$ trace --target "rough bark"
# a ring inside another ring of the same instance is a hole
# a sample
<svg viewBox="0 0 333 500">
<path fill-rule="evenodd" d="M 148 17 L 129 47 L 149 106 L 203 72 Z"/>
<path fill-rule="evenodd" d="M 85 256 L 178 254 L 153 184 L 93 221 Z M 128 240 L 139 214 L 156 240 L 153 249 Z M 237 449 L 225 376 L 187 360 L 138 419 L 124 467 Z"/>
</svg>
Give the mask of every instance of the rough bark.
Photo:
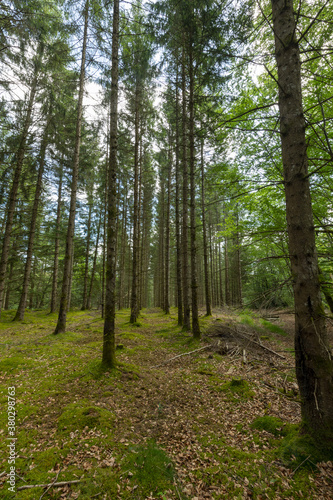
<svg viewBox="0 0 333 500">
<path fill-rule="evenodd" d="M 114 0 L 113 15 L 112 58 L 111 81 L 111 93 L 110 102 L 111 106 L 110 121 L 110 149 L 109 172 L 108 181 L 109 185 L 108 194 L 108 218 L 107 241 L 106 285 L 105 321 L 104 325 L 102 365 L 112 368 L 116 366 L 115 345 L 115 337 L 116 283 L 116 253 L 117 237 L 116 233 L 117 215 L 117 172 L 118 168 L 117 161 L 118 139 L 118 76 L 119 72 L 118 67 L 119 39 L 119 0 Z"/>
<path fill-rule="evenodd" d="M 38 172 L 36 186 L 33 206 L 32 210 L 31 219 L 28 242 L 27 254 L 23 279 L 22 290 L 19 305 L 14 318 L 14 321 L 23 321 L 27 299 L 31 270 L 34 244 L 35 238 L 39 204 L 42 187 L 42 183 L 44 171 L 46 150 L 48 139 L 48 129 L 50 121 L 47 122 L 44 133 L 41 146 Z"/>
<path fill-rule="evenodd" d="M 84 31 L 82 52 L 78 100 L 77 111 L 75 146 L 72 173 L 71 194 L 66 242 L 62 288 L 57 325 L 54 334 L 65 332 L 66 326 L 67 311 L 69 306 L 69 290 L 71 271 L 75 224 L 76 204 L 77 188 L 79 164 L 81 139 L 81 131 L 83 107 L 83 99 L 85 76 L 86 47 L 87 41 L 89 4 L 87 0 L 85 7 L 85 14 Z"/>
<path fill-rule="evenodd" d="M 295 305 L 295 344 L 296 374 L 300 390 L 302 418 L 309 432 L 316 437 L 317 443 L 327 446 L 333 446 L 333 369 L 332 356 L 327 339 L 324 313 L 320 293 L 320 283 L 315 242 L 315 235 L 309 183 L 307 149 L 302 101 L 300 61 L 299 47 L 296 34 L 292 0 L 272 0 L 273 24 L 275 36 L 275 52 L 278 70 L 280 127 L 286 203 L 286 213 Z"/>
</svg>

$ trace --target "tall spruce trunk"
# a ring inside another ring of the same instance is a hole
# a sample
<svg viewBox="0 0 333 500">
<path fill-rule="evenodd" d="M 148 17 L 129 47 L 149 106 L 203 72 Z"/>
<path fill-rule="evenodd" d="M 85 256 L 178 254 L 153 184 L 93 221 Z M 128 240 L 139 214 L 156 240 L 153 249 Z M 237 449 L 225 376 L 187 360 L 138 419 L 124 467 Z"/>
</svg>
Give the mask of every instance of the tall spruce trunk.
<svg viewBox="0 0 333 500">
<path fill-rule="evenodd" d="M 93 264 L 90 282 L 87 300 L 87 309 L 91 309 L 91 305 L 92 293 L 95 276 L 97 260 L 99 243 L 101 226 L 102 219 L 102 215 L 100 214 L 97 231 L 97 235 L 95 249 L 94 255 Z"/>
<path fill-rule="evenodd" d="M 50 120 L 46 125 L 41 145 L 38 173 L 33 206 L 32 210 L 31 219 L 28 242 L 27 254 L 24 272 L 21 296 L 18 308 L 13 321 L 23 321 L 27 299 L 32 264 L 33 250 L 34 245 L 38 213 L 44 171 L 46 150 L 48 139 L 48 131 Z"/>
<path fill-rule="evenodd" d="M 182 152 L 183 174 L 183 202 L 182 225 L 182 250 L 183 254 L 182 265 L 182 279 L 183 287 L 182 285 L 183 297 L 183 328 L 188 331 L 191 329 L 190 316 L 190 312 L 188 276 L 188 178 L 187 155 L 187 117 L 186 94 L 186 79 L 185 56 L 185 51 L 183 47 L 182 58 Z"/>
<path fill-rule="evenodd" d="M 32 119 L 32 112 L 36 94 L 39 69 L 41 59 L 42 49 L 40 49 L 40 56 L 35 66 L 35 72 L 30 90 L 29 98 L 27 108 L 24 124 L 16 157 L 17 158 L 14 172 L 13 179 L 6 211 L 6 222 L 3 240 L 1 257 L 0 262 L 0 315 L 2 306 L 8 260 L 11 235 L 19 185 L 26 148 L 27 139 Z"/>
<path fill-rule="evenodd" d="M 176 109 L 176 153 L 175 176 L 175 217 L 176 239 L 176 276 L 177 296 L 178 318 L 178 324 L 180 327 L 183 323 L 183 314 L 182 291 L 182 273 L 181 250 L 180 220 L 180 202 L 179 204 L 180 191 L 179 182 L 180 184 L 179 167 L 180 146 L 179 141 L 179 108 L 178 91 L 179 83 L 178 66 L 177 64 L 176 87 L 176 101 L 175 105 Z"/>
<path fill-rule="evenodd" d="M 92 207 L 92 203 L 89 203 L 89 210 L 87 228 L 87 238 L 86 247 L 85 264 L 84 279 L 83 294 L 83 298 L 81 310 L 83 311 L 87 309 L 88 307 L 88 301 L 87 297 L 88 289 L 88 284 L 89 262 L 90 243 L 91 229 L 91 221 Z"/>
<path fill-rule="evenodd" d="M 131 310 L 130 323 L 134 323 L 137 321 L 138 313 L 138 279 L 139 247 L 139 142 L 140 138 L 139 127 L 139 92 L 138 83 L 137 81 L 135 96 L 135 137 L 134 160 L 134 196 L 133 219 L 133 249 L 132 272 Z"/>
<path fill-rule="evenodd" d="M 204 272 L 205 294 L 206 312 L 206 316 L 212 316 L 210 290 L 209 281 L 208 258 L 207 232 L 206 227 L 205 201 L 205 195 L 204 172 L 204 141 L 202 138 L 201 145 L 201 194 L 202 216 L 202 220 L 203 242 L 204 264 Z"/>
<path fill-rule="evenodd" d="M 106 282 L 105 313 L 105 317 L 103 337 L 103 344 L 102 365 L 112 368 L 116 366 L 115 345 L 115 322 L 116 300 L 116 256 L 117 236 L 116 232 L 117 220 L 117 178 L 118 122 L 118 76 L 119 72 L 118 67 L 119 39 L 119 0 L 114 0 L 113 17 L 112 54 L 111 83 L 111 91 L 110 102 L 111 106 L 110 121 L 110 153 L 108 183 L 108 210 L 107 243 Z"/>
<path fill-rule="evenodd" d="M 59 258 L 60 231 L 61 216 L 62 196 L 62 187 L 63 169 L 63 165 L 59 174 L 58 197 L 57 207 L 56 224 L 56 229 L 55 244 L 54 257 L 53 268 L 52 285 L 51 300 L 50 309 L 50 313 L 54 313 L 56 311 L 57 295 L 58 280 Z"/>
<path fill-rule="evenodd" d="M 123 204 L 122 221 L 122 226 L 121 247 L 122 251 L 121 252 L 120 264 L 119 281 L 119 288 L 118 307 L 120 311 L 124 306 L 124 293 L 125 273 L 126 251 L 126 246 L 127 224 L 127 185 L 126 183 L 124 200 Z"/>
<path fill-rule="evenodd" d="M 170 282 L 170 216 L 171 194 L 171 177 L 172 163 L 171 140 L 171 134 L 169 130 L 170 137 L 169 138 L 168 170 L 167 179 L 167 195 L 166 218 L 166 226 L 165 249 L 165 296 L 164 309 L 166 314 L 170 314 L 170 292 L 169 288 Z"/>
<path fill-rule="evenodd" d="M 85 7 L 85 14 L 84 31 L 82 52 L 80 76 L 76 126 L 75 146 L 73 162 L 72 177 L 71 194 L 66 242 L 62 288 L 57 325 L 54 334 L 65 332 L 66 326 L 67 311 L 69 306 L 69 293 L 71 274 L 75 223 L 77 188 L 79 164 L 81 139 L 81 132 L 83 108 L 83 99 L 85 76 L 85 68 L 88 24 L 89 2 L 87 1 Z"/>
<path fill-rule="evenodd" d="M 273 22 L 275 37 L 275 52 L 278 70 L 280 127 L 286 203 L 286 213 L 295 305 L 295 350 L 296 374 L 300 390 L 302 418 L 309 433 L 316 437 L 316 442 L 327 447 L 333 446 L 333 370 L 332 355 L 327 338 L 324 313 L 320 292 L 320 285 L 308 172 L 307 144 L 305 134 L 305 123 L 302 102 L 300 54 L 297 38 L 292 0 L 272 0 Z"/>
<path fill-rule="evenodd" d="M 196 222 L 195 188 L 195 156 L 194 133 L 194 83 L 193 52 L 192 43 L 190 44 L 189 59 L 189 83 L 190 87 L 189 104 L 189 135 L 190 157 L 190 219 L 191 227 L 190 231 L 191 241 L 191 283 L 192 315 L 192 332 L 194 338 L 200 338 L 200 331 L 198 309 L 198 282 L 197 273 Z"/>
</svg>

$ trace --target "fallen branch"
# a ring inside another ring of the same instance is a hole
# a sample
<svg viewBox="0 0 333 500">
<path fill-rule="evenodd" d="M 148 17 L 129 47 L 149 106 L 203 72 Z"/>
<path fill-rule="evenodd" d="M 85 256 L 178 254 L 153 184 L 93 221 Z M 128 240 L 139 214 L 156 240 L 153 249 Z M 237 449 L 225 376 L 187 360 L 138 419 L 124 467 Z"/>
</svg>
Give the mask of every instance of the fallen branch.
<svg viewBox="0 0 333 500">
<path fill-rule="evenodd" d="M 71 481 L 65 481 L 54 483 L 45 484 L 31 485 L 25 485 L 17 488 L 17 491 L 28 489 L 37 488 L 42 488 L 54 486 L 52 487 L 58 487 L 65 486 L 69 484 L 76 484 L 81 482 L 81 480 L 73 480 Z"/>
<path fill-rule="evenodd" d="M 245 334 L 241 332 L 236 331 L 236 334 L 238 334 L 242 336 L 248 340 L 248 341 L 253 343 L 259 346 L 263 349 L 277 356 L 282 359 L 286 359 L 286 357 L 269 348 L 258 342 L 253 340 L 250 338 Z"/>
<path fill-rule="evenodd" d="M 61 466 L 59 470 L 60 471 L 58 471 L 54 480 L 47 488 L 42 494 L 39 499 L 40 500 L 43 498 L 43 497 L 50 489 L 56 482 L 61 471 Z"/>
<path fill-rule="evenodd" d="M 201 351 L 205 349 L 207 349 L 211 347 L 211 345 L 207 345 L 205 346 L 200 348 L 193 351 L 192 351 L 175 356 L 164 362 L 158 365 L 155 365 L 151 367 L 154 368 L 162 366 L 177 358 L 184 356 L 189 355 L 193 353 Z"/>
</svg>

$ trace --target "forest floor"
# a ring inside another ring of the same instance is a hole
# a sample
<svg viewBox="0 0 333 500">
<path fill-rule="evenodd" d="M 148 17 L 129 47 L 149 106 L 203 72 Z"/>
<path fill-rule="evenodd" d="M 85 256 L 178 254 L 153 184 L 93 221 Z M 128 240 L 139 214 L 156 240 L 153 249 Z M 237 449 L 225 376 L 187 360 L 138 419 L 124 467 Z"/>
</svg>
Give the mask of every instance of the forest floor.
<svg viewBox="0 0 333 500">
<path fill-rule="evenodd" d="M 97 312 L 71 312 L 68 316 L 68 331 L 64 334 L 52 335 L 57 317 L 42 311 L 27 312 L 24 323 L 12 323 L 13 312 L 4 312 L 0 326 L 1 451 L 0 498 L 35 499 L 74 499 L 135 500 L 154 499 L 169 500 L 238 499 L 331 499 L 333 488 L 333 465 L 330 461 L 316 463 L 316 451 L 307 440 L 298 438 L 297 425 L 300 420 L 300 402 L 295 377 L 292 333 L 293 317 L 284 311 L 265 313 L 266 319 L 249 312 L 220 310 L 210 318 L 200 317 L 203 338 L 199 343 L 177 326 L 175 308 L 168 317 L 157 309 L 143 311 L 136 326 L 129 324 L 129 310 L 117 312 L 118 370 L 104 371 L 100 368 L 103 322 Z M 8 387 L 15 387 L 16 409 L 16 476 L 15 495 L 8 490 L 9 454 L 7 420 Z M 53 484 L 48 488 L 24 488 L 30 485 Z M 78 481 L 59 486 L 55 484 L 66 481 Z"/>
</svg>

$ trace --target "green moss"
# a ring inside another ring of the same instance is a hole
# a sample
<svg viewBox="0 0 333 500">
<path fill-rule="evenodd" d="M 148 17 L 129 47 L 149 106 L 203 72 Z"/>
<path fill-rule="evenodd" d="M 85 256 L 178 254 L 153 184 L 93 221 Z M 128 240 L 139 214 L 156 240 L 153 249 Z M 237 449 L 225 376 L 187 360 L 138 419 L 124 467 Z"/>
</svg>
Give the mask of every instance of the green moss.
<svg viewBox="0 0 333 500">
<path fill-rule="evenodd" d="M 251 425 L 252 429 L 264 430 L 276 436 L 281 436 L 287 434 L 291 426 L 286 425 L 282 420 L 278 418 L 273 416 L 266 415 L 264 416 L 256 418 Z"/>
<path fill-rule="evenodd" d="M 121 468 L 127 472 L 132 484 L 138 486 L 138 494 L 141 494 L 140 498 L 144 498 L 150 494 L 150 492 L 156 493 L 173 487 L 173 480 L 175 476 L 174 468 L 170 459 L 167 455 L 153 440 L 146 444 L 129 448 L 129 452 L 125 458 Z"/>
<path fill-rule="evenodd" d="M 304 428 L 294 425 L 296 426 L 290 426 L 288 433 L 281 443 L 278 450 L 278 454 L 282 459 L 286 465 L 293 467 L 294 469 L 300 466 L 303 468 L 310 468 L 312 469 L 317 462 L 331 460 L 333 459 L 333 450 L 331 449 L 327 450 L 319 446 L 317 441 L 309 435 L 304 433 Z"/>
<path fill-rule="evenodd" d="M 23 356 L 14 356 L 6 358 L 0 361 L 0 372 L 10 372 L 19 369 L 28 369 L 33 367 L 33 362 L 25 357 Z"/>
<path fill-rule="evenodd" d="M 247 399 L 254 397 L 254 392 L 251 390 L 247 381 L 242 379 L 234 378 L 231 381 L 226 383 L 221 386 L 221 390 L 226 392 L 230 395 L 233 400 L 238 398 Z"/>
<path fill-rule="evenodd" d="M 77 430 L 81 430 L 86 427 L 90 428 L 107 429 L 111 429 L 114 421 L 114 416 L 112 412 L 100 407 L 92 406 L 89 401 L 81 400 L 80 402 L 72 403 L 65 407 L 62 413 L 58 419 L 58 431 L 69 433 Z"/>
</svg>

